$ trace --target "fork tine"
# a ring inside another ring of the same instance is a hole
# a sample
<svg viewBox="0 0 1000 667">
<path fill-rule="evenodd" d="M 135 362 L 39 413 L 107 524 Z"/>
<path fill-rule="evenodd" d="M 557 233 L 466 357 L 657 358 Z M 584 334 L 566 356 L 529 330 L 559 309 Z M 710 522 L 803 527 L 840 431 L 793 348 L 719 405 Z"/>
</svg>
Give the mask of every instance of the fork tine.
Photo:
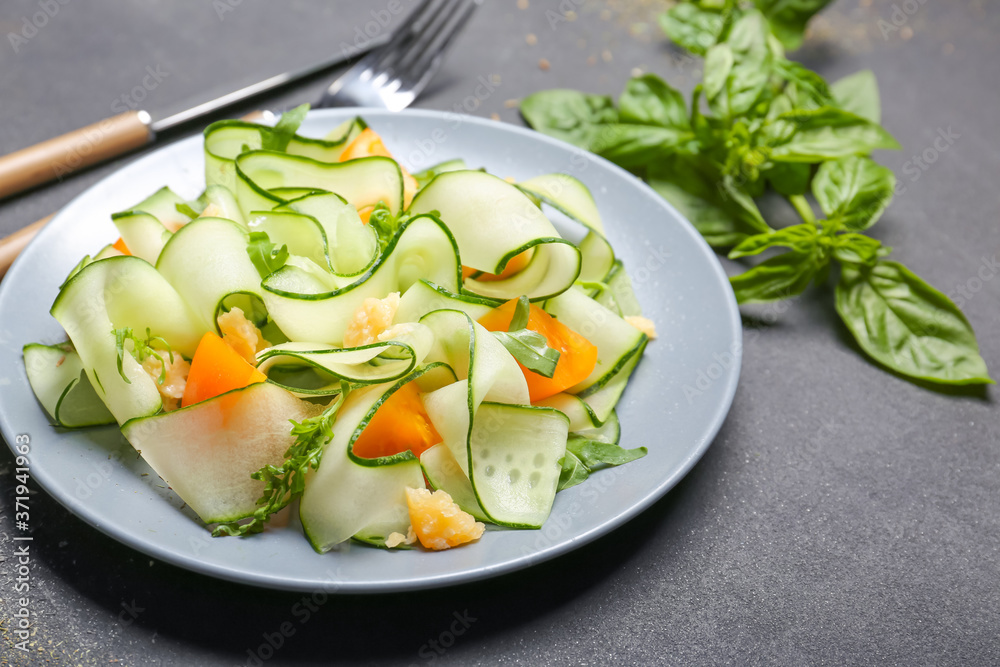
<svg viewBox="0 0 1000 667">
<path fill-rule="evenodd" d="M 413 55 L 428 44 L 438 32 L 443 24 L 447 22 L 451 13 L 452 6 L 456 4 L 454 0 L 444 0 L 439 3 L 431 2 L 436 5 L 434 12 L 426 12 L 423 25 L 416 27 L 407 34 L 405 39 L 390 48 L 386 48 L 387 55 L 386 64 L 390 66 L 397 62 L 410 63 L 413 59 Z"/>
<path fill-rule="evenodd" d="M 416 58 L 408 69 L 417 74 L 417 81 L 414 85 L 423 88 L 439 67 L 443 59 L 444 55 L 482 0 L 457 0 L 463 6 L 458 10 L 456 18 L 439 34 L 435 36 L 438 43 L 431 42 L 428 48 Z"/>
</svg>

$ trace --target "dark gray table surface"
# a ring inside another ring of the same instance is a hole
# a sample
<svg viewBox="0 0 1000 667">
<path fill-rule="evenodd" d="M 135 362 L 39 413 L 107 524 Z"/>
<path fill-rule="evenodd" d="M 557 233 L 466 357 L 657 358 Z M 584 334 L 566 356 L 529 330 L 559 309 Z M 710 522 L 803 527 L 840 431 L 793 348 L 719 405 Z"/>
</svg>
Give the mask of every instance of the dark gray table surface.
<svg viewBox="0 0 1000 667">
<path fill-rule="evenodd" d="M 1000 665 L 1000 429 L 995 390 L 937 391 L 907 383 L 862 358 L 834 313 L 830 290 L 820 289 L 748 319 L 741 384 L 725 425 L 699 465 L 661 501 L 622 529 L 565 557 L 486 583 L 407 595 L 330 598 L 305 622 L 291 610 L 303 597 L 221 582 L 151 560 L 83 524 L 40 490 L 32 494 L 34 629 L 30 655 L 13 650 L 8 630 L 14 608 L 13 459 L 0 447 L 0 664 L 252 665 L 251 655 L 286 622 L 293 630 L 267 664 L 587 664 Z M 1000 248 L 1000 133 L 1000 6 L 987 0 L 841 0 L 822 14 L 797 57 L 832 80 L 862 68 L 874 69 L 883 90 L 884 123 L 905 149 L 877 156 L 907 185 L 874 232 L 915 272 L 961 301 L 994 374 L 1000 373 L 1000 279 L 995 279 Z M 8 152 L 105 117 L 153 68 L 161 79 L 141 103 L 156 116 L 327 55 L 394 3 L 228 0 L 209 2 L 4 0 L 0 16 L 0 153 Z M 654 21 L 662 3 L 612 0 L 493 2 L 480 9 L 417 108 L 452 109 L 475 91 L 477 77 L 498 75 L 501 83 L 473 114 L 521 124 L 514 101 L 536 90 L 560 86 L 616 95 L 633 69 L 656 72 L 686 90 L 694 84 L 700 64 L 670 51 Z M 56 210 L 134 155 L 0 203 L 0 232 L 6 234 Z M 325 84 L 322 77 L 240 109 L 279 107 L 315 98 Z M 9 38 L 48 6 L 49 17 L 24 41 Z M 945 151 L 934 148 L 941 132 L 953 136 Z"/>
</svg>

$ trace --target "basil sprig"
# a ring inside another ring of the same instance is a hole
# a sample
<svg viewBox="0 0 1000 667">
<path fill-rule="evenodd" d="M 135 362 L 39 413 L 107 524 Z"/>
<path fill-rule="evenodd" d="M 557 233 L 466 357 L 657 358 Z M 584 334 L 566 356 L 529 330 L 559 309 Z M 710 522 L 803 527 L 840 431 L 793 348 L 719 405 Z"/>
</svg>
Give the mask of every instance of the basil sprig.
<svg viewBox="0 0 1000 667">
<path fill-rule="evenodd" d="M 547 378 L 553 377 L 559 359 L 561 355 L 560 351 L 548 346 L 546 338 L 540 333 L 527 329 L 530 312 L 530 303 L 528 298 L 522 295 L 518 300 L 511 323 L 507 332 L 498 331 L 492 333 L 519 363 L 526 368 Z"/>
<path fill-rule="evenodd" d="M 690 102 L 658 76 L 649 73 L 629 80 L 616 106 L 610 97 L 565 90 L 542 91 L 525 98 L 520 109 L 526 121 L 537 130 L 598 154 L 636 173 L 688 218 L 709 244 L 736 259 L 768 253 L 767 258 L 730 280 L 740 304 L 775 302 L 798 295 L 811 285 L 826 281 L 834 264 L 841 266 L 836 292 L 836 310 L 865 353 L 886 367 L 909 378 L 942 384 L 992 384 L 970 325 L 952 301 L 898 263 L 884 259 L 892 250 L 864 233 L 882 217 L 897 187 L 893 172 L 870 159 L 872 150 L 901 148 L 882 126 L 878 87 L 871 72 L 860 72 L 830 85 L 820 75 L 785 57 L 785 49 L 799 46 L 808 19 L 827 4 L 828 0 L 773 1 L 697 0 L 678 3 L 660 19 L 665 32 L 674 42 L 705 59 L 703 81 L 694 88 Z M 782 196 L 801 217 L 801 223 L 775 230 L 765 219 L 755 201 L 769 191 Z M 809 194 L 823 215 L 816 216 Z"/>
</svg>

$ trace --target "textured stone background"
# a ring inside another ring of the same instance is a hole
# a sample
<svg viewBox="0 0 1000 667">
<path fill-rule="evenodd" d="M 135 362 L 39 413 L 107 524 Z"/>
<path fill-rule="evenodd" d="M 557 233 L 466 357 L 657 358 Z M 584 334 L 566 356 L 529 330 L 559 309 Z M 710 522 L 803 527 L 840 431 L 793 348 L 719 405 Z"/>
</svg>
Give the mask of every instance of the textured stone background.
<svg viewBox="0 0 1000 667">
<path fill-rule="evenodd" d="M 834 314 L 829 290 L 817 290 L 771 312 L 754 312 L 775 323 L 748 322 L 741 384 L 726 424 L 705 457 L 671 494 L 624 528 L 566 557 L 487 583 L 409 595 L 331 598 L 304 623 L 290 610 L 303 597 L 219 582 L 150 560 L 81 523 L 40 490 L 32 496 L 36 632 L 28 658 L 0 638 L 0 664 L 244 665 L 268 634 L 290 621 L 295 631 L 268 664 L 567 664 L 972 665 L 1000 663 L 1000 432 L 995 390 L 936 392 L 907 383 L 863 360 Z M 908 186 L 873 232 L 916 272 L 947 293 L 960 296 L 994 374 L 1000 372 L 1000 279 L 977 280 L 981 264 L 1000 253 L 1000 157 L 996 122 L 1000 99 L 1000 7 L 986 0 L 840 0 L 816 20 L 799 58 L 832 80 L 865 67 L 875 70 L 883 91 L 884 123 L 905 149 L 877 156 Z M 0 152 L 8 152 L 100 119 L 141 81 L 149 66 L 167 74 L 142 103 L 155 117 L 337 51 L 387 2 L 165 2 L 137 0 L 98 4 L 69 0 L 16 52 L 6 36 L 42 8 L 39 0 L 5 0 L 0 13 Z M 490 2 L 480 9 L 418 107 L 450 110 L 474 91 L 477 76 L 500 76 L 498 90 L 473 113 L 520 124 L 514 101 L 536 90 L 560 86 L 616 95 L 633 69 L 657 72 L 678 87 L 691 88 L 700 64 L 669 49 L 654 22 L 660 3 L 576 0 L 573 20 L 560 20 L 558 2 Z M 128 157 L 0 204 L 0 232 L 6 234 L 59 208 L 90 185 L 134 158 Z M 0 634 L 12 609 L 13 461 L 2 447 L 0 470 Z M 329 77 L 322 77 L 254 104 L 278 108 L 316 98 Z M 429 644 L 449 629 L 457 613 L 476 620 L 442 655 Z M 948 128 L 958 138 L 924 171 L 912 162 Z"/>
</svg>

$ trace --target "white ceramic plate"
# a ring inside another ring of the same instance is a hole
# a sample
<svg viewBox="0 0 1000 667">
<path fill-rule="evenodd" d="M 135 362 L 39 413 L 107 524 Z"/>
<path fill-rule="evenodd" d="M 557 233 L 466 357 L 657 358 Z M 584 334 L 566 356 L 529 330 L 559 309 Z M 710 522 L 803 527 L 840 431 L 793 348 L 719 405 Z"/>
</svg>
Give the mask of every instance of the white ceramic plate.
<svg viewBox="0 0 1000 667">
<path fill-rule="evenodd" d="M 136 455 L 115 427 L 70 432 L 53 429 L 35 400 L 23 370 L 21 347 L 30 342 L 56 343 L 66 337 L 48 311 L 63 278 L 81 257 L 118 237 L 109 214 L 127 208 L 164 185 L 194 198 L 203 188 L 202 136 L 192 137 L 145 156 L 89 189 L 64 208 L 27 248 L 0 285 L 0 427 L 10 447 L 21 433 L 30 437 L 30 476 L 73 513 L 103 532 L 148 555 L 200 573 L 261 586 L 302 591 L 386 592 L 452 585 L 510 572 L 572 550 L 626 523 L 672 488 L 704 453 L 723 422 L 738 382 L 741 346 L 740 318 L 729 282 L 712 252 L 688 222 L 638 179 L 602 159 L 536 133 L 501 123 L 430 111 L 322 110 L 311 112 L 300 132 L 319 137 L 347 118 L 360 112 L 403 164 L 417 170 L 456 156 L 502 177 L 526 178 L 549 172 L 566 172 L 582 180 L 592 191 L 616 252 L 625 262 L 646 315 L 656 323 L 660 338 L 649 345 L 619 406 L 623 447 L 648 446 L 649 454 L 636 463 L 599 472 L 583 484 L 559 493 L 546 527 L 537 531 L 490 531 L 476 544 L 438 553 L 415 551 L 392 552 L 354 545 L 321 556 L 313 551 L 296 527 L 276 528 L 248 539 L 212 538 L 197 518 Z"/>
</svg>

